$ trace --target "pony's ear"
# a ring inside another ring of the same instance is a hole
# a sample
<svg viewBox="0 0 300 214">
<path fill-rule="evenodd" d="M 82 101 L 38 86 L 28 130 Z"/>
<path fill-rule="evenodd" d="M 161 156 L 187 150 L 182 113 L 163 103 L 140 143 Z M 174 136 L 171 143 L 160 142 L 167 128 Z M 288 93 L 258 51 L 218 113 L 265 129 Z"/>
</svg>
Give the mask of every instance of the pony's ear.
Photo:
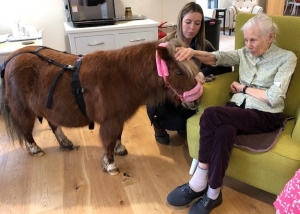
<svg viewBox="0 0 300 214">
<path fill-rule="evenodd" d="M 168 49 L 165 47 L 158 46 L 157 48 L 157 52 L 161 59 L 165 60 L 163 61 L 167 61 L 171 59 L 172 59 L 172 58 L 169 53 Z"/>
</svg>

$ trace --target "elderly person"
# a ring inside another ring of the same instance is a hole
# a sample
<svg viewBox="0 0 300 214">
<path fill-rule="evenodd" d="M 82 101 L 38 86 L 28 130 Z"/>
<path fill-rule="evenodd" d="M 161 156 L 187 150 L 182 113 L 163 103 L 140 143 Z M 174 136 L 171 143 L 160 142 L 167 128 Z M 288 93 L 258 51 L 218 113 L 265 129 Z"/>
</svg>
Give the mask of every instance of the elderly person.
<svg viewBox="0 0 300 214">
<path fill-rule="evenodd" d="M 256 134 L 274 131 L 283 126 L 284 118 L 282 114 L 284 107 L 284 101 L 291 77 L 294 71 L 297 59 L 294 53 L 280 48 L 275 44 L 275 40 L 277 28 L 276 24 L 266 15 L 260 14 L 247 21 L 242 28 L 245 42 L 245 47 L 237 50 L 226 52 L 214 52 L 210 53 L 203 51 L 199 51 L 188 48 L 178 48 L 175 57 L 180 61 L 195 57 L 205 64 L 212 65 L 221 65 L 228 66 L 239 65 L 239 81 L 234 81 L 230 87 L 230 91 L 234 94 L 226 106 L 218 107 L 210 107 L 205 110 L 200 120 L 200 138 L 199 163 L 196 171 L 188 183 L 182 185 L 176 188 L 168 195 L 167 199 L 168 203 L 174 206 L 180 206 L 187 205 L 195 199 L 202 197 L 192 205 L 189 212 L 191 214 L 208 214 L 213 209 L 222 203 L 222 195 L 221 188 L 230 157 L 230 153 L 232 149 L 237 135 L 242 134 Z"/>
<path fill-rule="evenodd" d="M 205 28 L 203 11 L 200 5 L 194 2 L 188 2 L 181 10 L 178 16 L 177 23 L 177 30 L 162 39 L 165 42 L 175 38 L 180 38 L 186 45 L 186 47 L 197 50 L 203 50 L 211 52 L 215 50 L 211 43 L 208 42 L 205 38 Z M 195 114 L 197 110 L 190 110 L 180 106 L 176 106 L 168 100 L 165 100 L 165 102 L 158 106 L 147 106 L 147 112 L 150 120 L 154 127 L 156 142 L 167 145 L 170 141 L 169 136 L 166 130 L 177 131 L 182 137 L 186 137 L 186 120 L 191 116 Z M 201 71 L 196 77 L 202 82 L 205 76 L 216 75 L 232 71 L 232 67 L 215 66 L 215 67 L 202 63 L 198 60 L 194 59 Z"/>
</svg>

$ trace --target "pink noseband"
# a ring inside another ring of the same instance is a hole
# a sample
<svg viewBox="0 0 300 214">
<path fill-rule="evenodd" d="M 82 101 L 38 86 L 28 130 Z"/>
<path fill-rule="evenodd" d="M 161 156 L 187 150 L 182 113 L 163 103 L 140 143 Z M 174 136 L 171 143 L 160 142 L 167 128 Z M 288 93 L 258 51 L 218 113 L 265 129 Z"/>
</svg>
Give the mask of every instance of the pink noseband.
<svg viewBox="0 0 300 214">
<path fill-rule="evenodd" d="M 199 82 L 197 80 L 197 83 L 195 87 L 189 91 L 183 93 L 183 95 L 179 94 L 176 90 L 175 91 L 167 81 L 165 77 L 169 75 L 168 68 L 165 61 L 162 59 L 161 59 L 156 50 L 156 62 L 158 74 L 159 76 L 163 77 L 165 83 L 167 87 L 171 89 L 172 91 L 178 95 L 181 100 L 182 101 L 191 102 L 196 100 L 200 98 L 203 92 L 203 85 Z M 159 46 L 164 47 L 168 46 L 168 42 L 165 43 L 160 43 Z"/>
</svg>

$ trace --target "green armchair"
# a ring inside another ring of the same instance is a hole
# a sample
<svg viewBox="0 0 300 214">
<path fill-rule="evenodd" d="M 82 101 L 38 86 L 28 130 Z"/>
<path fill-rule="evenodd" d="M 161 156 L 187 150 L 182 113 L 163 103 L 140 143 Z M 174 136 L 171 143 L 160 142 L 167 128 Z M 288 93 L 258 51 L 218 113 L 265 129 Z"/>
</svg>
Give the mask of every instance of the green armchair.
<svg viewBox="0 0 300 214">
<path fill-rule="evenodd" d="M 284 115 L 291 116 L 295 119 L 288 121 L 284 129 L 281 133 L 274 147 L 270 151 L 259 153 L 235 147 L 232 152 L 226 175 L 233 178 L 255 187 L 264 190 L 273 194 L 279 194 L 284 186 L 300 167 L 300 61 L 300 41 L 300 17 L 276 16 L 271 16 L 279 28 L 279 32 L 276 38 L 277 44 L 281 48 L 293 51 L 298 58 L 297 65 L 290 84 L 285 102 Z M 212 106 L 222 106 L 230 99 L 229 86 L 233 81 L 238 79 L 238 65 L 234 72 L 223 74 L 217 77 L 215 81 L 204 84 L 204 93 L 200 100 L 199 112 L 187 120 L 187 137 L 189 153 L 193 160 L 189 174 L 193 174 L 198 162 L 199 137 L 199 119 L 205 108 Z M 243 24 L 254 15 L 244 13 L 238 15 L 236 21 L 235 44 L 236 49 L 243 47 L 244 43 L 243 34 L 240 30 Z"/>
</svg>

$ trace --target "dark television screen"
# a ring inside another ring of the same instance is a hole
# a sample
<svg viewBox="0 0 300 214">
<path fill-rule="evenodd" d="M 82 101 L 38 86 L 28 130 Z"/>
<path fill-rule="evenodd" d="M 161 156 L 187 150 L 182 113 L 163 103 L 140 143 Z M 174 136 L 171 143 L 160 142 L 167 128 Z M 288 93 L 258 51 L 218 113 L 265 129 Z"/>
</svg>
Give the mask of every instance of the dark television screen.
<svg viewBox="0 0 300 214">
<path fill-rule="evenodd" d="M 69 6 L 69 10 L 72 22 L 76 26 L 102 25 L 105 24 L 113 24 L 116 22 L 114 21 L 115 15 L 114 0 L 68 0 Z"/>
</svg>

